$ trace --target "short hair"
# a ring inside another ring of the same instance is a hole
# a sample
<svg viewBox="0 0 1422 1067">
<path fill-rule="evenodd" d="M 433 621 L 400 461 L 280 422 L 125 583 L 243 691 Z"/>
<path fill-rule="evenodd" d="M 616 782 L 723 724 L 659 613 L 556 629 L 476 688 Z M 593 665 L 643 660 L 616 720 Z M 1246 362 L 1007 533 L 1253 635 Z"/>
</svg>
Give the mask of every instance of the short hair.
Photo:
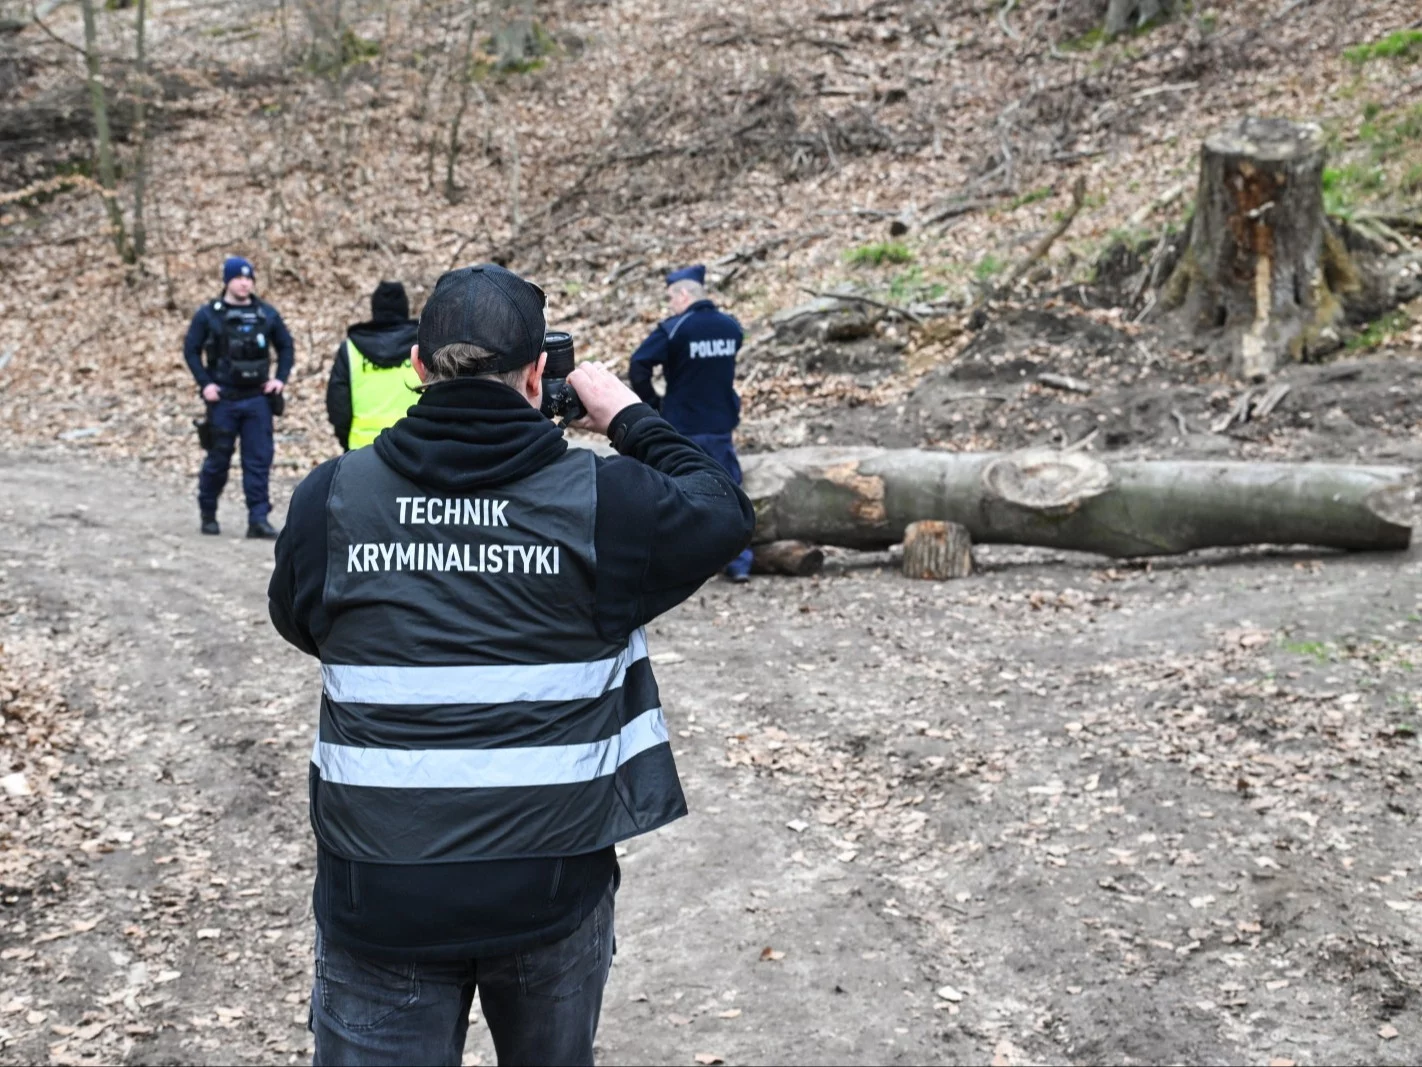
<svg viewBox="0 0 1422 1067">
<path fill-rule="evenodd" d="M 460 378 L 482 378 L 496 380 L 520 391 L 528 372 L 528 365 L 505 371 L 481 372 L 477 369 L 479 365 L 497 358 L 496 354 L 480 346 L 466 343 L 454 343 L 442 347 L 428 357 L 421 357 L 428 371 L 428 384 Z"/>
<path fill-rule="evenodd" d="M 706 299 L 708 295 L 706 287 L 702 284 L 691 279 L 682 279 L 672 283 L 668 288 L 672 292 L 683 293 L 689 296 L 693 302 Z"/>
</svg>

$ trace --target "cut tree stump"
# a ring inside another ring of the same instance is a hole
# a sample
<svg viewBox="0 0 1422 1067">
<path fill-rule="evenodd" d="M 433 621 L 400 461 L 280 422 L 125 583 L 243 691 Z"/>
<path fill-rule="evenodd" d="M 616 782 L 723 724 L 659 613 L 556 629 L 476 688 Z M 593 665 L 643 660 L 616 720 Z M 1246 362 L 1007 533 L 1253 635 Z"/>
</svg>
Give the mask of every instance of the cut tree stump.
<svg viewBox="0 0 1422 1067">
<path fill-rule="evenodd" d="M 1104 32 L 1109 38 L 1114 38 L 1124 33 L 1142 28 L 1157 18 L 1170 14 L 1174 0 L 1108 0 L 1106 6 Z"/>
<path fill-rule="evenodd" d="M 902 572 L 909 578 L 943 580 L 967 577 L 972 573 L 971 538 L 967 529 L 955 523 L 938 520 L 923 520 L 909 524 L 904 532 Z"/>
<path fill-rule="evenodd" d="M 821 573 L 825 560 L 824 552 L 817 546 L 796 540 L 782 540 L 754 546 L 752 570 L 758 573 L 772 573 L 798 577 L 810 577 Z"/>
<path fill-rule="evenodd" d="M 1410 544 L 1416 484 L 1411 468 L 1305 464 L 1199 461 L 1106 461 L 1083 453 L 1036 450 L 1010 454 L 824 447 L 742 456 L 745 486 L 757 513 L 757 542 L 791 539 L 863 549 L 883 548 L 902 540 L 909 524 L 933 518 L 965 526 L 973 542 L 1033 545 L 1127 557 L 1176 554 L 1200 548 L 1262 544 L 1308 545 L 1357 550 L 1402 550 Z"/>
<path fill-rule="evenodd" d="M 1322 187 L 1325 152 L 1323 130 L 1316 124 L 1249 117 L 1214 133 L 1204 142 L 1195 210 L 1185 251 L 1162 292 L 1159 308 L 1176 315 L 1186 332 L 1211 338 L 1211 350 L 1247 381 L 1265 377 L 1282 362 L 1307 358 L 1314 349 L 1337 343 L 1332 329 L 1342 313 L 1337 291 L 1351 283 L 1346 250 L 1330 230 L 1325 216 Z"/>
</svg>

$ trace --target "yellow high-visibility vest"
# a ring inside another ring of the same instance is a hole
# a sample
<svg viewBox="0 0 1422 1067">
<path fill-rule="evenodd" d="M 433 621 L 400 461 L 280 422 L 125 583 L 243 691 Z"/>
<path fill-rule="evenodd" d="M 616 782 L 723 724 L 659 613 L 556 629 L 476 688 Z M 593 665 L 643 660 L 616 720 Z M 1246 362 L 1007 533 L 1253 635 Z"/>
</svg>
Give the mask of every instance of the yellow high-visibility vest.
<svg viewBox="0 0 1422 1067">
<path fill-rule="evenodd" d="M 372 443 L 381 431 L 397 422 L 416 401 L 415 389 L 421 384 L 409 360 L 392 367 L 380 367 L 367 360 L 349 338 L 346 342 L 350 372 L 352 419 L 348 441 L 349 449 L 356 449 Z"/>
</svg>

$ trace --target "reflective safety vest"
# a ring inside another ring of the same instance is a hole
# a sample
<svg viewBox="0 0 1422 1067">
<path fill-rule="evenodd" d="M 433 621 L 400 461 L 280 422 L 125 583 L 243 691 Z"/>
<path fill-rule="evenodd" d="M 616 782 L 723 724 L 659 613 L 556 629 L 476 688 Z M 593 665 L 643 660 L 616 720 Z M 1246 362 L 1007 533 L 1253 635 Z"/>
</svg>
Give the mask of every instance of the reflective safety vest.
<svg viewBox="0 0 1422 1067">
<path fill-rule="evenodd" d="M 556 857 L 587 853 L 656 828 L 686 813 L 643 630 L 610 641 L 598 632 L 595 607 L 596 460 L 579 448 L 517 482 L 470 495 L 436 496 L 392 471 L 371 448 L 349 452 L 338 461 L 328 500 L 329 559 L 323 600 L 330 627 L 320 643 L 323 684 L 319 733 L 312 756 L 310 800 L 313 825 L 323 847 L 348 860 L 400 864 Z"/>
<path fill-rule="evenodd" d="M 381 367 L 367 360 L 348 337 L 346 343 L 349 361 L 352 419 L 347 446 L 353 450 L 372 443 L 380 432 L 403 417 L 416 400 L 415 390 L 421 383 L 409 360 L 392 367 Z"/>
</svg>

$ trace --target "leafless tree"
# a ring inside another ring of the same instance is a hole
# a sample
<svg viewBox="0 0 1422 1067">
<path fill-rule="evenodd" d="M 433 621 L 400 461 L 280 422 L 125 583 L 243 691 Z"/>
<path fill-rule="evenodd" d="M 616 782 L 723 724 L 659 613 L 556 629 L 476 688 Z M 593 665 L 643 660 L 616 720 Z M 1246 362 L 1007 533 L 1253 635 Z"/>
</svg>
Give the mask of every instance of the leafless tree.
<svg viewBox="0 0 1422 1067">
<path fill-rule="evenodd" d="M 146 31 L 146 17 L 148 0 L 136 0 L 135 93 L 134 137 L 136 141 L 134 182 L 132 255 L 135 260 L 141 259 L 146 251 L 147 238 L 144 215 L 148 163 L 146 109 L 147 80 Z"/>
<path fill-rule="evenodd" d="M 127 262 L 133 262 L 134 255 L 128 241 L 122 212 L 116 196 L 116 174 L 111 131 L 108 114 L 107 95 L 101 68 L 94 0 L 81 0 L 85 44 L 84 51 L 90 100 L 95 127 L 99 180 L 115 246 L 121 257 Z"/>
</svg>

